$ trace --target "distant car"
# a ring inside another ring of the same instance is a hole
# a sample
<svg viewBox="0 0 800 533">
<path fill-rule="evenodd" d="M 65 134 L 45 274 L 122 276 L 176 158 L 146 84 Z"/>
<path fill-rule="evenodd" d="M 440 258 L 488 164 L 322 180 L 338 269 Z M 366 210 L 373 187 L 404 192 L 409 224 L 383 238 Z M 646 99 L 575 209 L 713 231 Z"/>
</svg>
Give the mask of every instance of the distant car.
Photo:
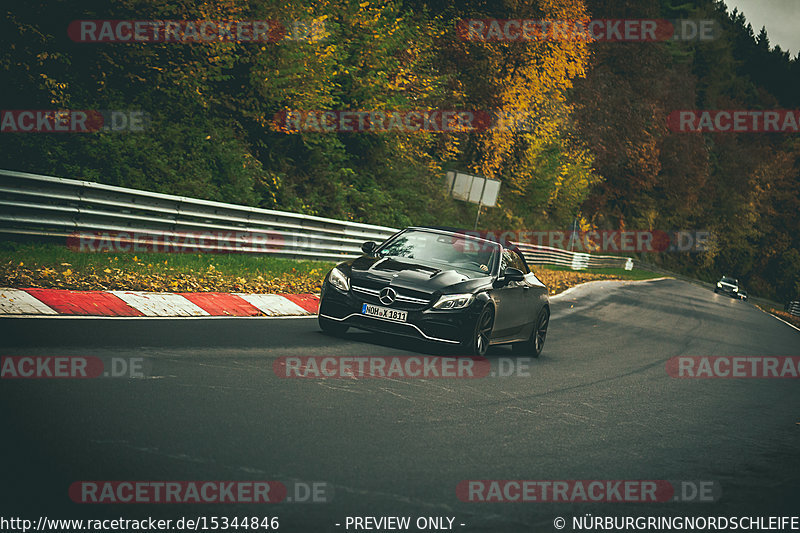
<svg viewBox="0 0 800 533">
<path fill-rule="evenodd" d="M 747 292 L 740 288 L 738 280 L 730 277 L 724 276 L 717 283 L 715 289 L 715 293 L 721 293 L 738 299 L 747 300 Z"/>
<path fill-rule="evenodd" d="M 550 314 L 548 289 L 529 269 L 521 252 L 512 245 L 468 235 L 463 232 L 433 228 L 412 227 L 398 232 L 380 245 L 370 241 L 362 246 L 363 256 L 339 264 L 326 275 L 321 292 L 318 319 L 320 328 L 327 333 L 342 334 L 350 327 L 388 334 L 408 336 L 456 346 L 469 355 L 484 355 L 491 344 L 510 344 L 524 355 L 538 357 L 542 351 L 548 329 Z"/>
</svg>

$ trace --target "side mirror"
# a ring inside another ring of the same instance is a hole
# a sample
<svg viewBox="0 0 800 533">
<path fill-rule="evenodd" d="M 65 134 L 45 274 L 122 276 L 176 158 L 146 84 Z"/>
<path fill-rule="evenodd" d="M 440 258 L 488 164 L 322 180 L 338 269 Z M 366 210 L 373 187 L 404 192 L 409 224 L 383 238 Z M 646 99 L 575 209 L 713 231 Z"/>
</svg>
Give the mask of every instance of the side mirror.
<svg viewBox="0 0 800 533">
<path fill-rule="evenodd" d="M 377 245 L 375 242 L 371 241 L 366 241 L 368 242 L 363 243 L 361 247 L 361 250 L 365 253 L 363 254 L 372 255 L 375 250 L 377 249 Z"/>
<path fill-rule="evenodd" d="M 507 267 L 504 272 L 504 278 L 506 283 L 511 282 L 519 282 L 524 281 L 524 274 L 521 270 L 511 267 Z"/>
</svg>

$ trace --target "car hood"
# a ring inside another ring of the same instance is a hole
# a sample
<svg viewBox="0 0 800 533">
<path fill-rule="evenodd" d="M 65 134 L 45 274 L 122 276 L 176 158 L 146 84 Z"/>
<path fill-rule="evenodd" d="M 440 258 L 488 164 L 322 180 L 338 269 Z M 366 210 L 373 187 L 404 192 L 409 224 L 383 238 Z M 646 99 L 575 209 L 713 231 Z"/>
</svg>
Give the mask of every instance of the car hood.
<svg viewBox="0 0 800 533">
<path fill-rule="evenodd" d="M 401 288 L 432 294 L 438 291 L 447 293 L 464 292 L 470 292 L 482 286 L 491 284 L 493 278 L 487 273 L 480 273 L 464 269 L 456 269 L 410 259 L 386 257 L 386 258 L 362 256 L 341 266 L 349 269 L 349 274 L 354 285 L 362 284 L 368 287 L 391 285 L 392 287 Z"/>
</svg>

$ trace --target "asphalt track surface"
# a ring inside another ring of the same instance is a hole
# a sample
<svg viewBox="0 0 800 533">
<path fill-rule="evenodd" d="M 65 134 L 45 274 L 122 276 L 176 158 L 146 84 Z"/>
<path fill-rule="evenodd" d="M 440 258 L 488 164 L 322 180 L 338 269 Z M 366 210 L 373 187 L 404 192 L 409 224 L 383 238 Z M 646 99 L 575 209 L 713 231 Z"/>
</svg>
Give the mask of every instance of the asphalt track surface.
<svg viewBox="0 0 800 533">
<path fill-rule="evenodd" d="M 553 300 L 551 326 L 542 358 L 530 361 L 528 375 L 474 379 L 280 379 L 272 369 L 276 357 L 298 355 L 449 355 L 438 346 L 351 330 L 343 339 L 322 335 L 314 319 L 156 319 L 0 318 L 1 355 L 83 355 L 145 359 L 145 379 L 0 380 L 2 403 L 2 489 L 0 516 L 75 518 L 238 516 L 279 516 L 281 531 L 345 531 L 346 516 L 450 516 L 459 531 L 555 531 L 553 519 L 577 516 L 717 515 L 724 516 L 798 514 L 800 491 L 800 379 L 675 379 L 665 373 L 666 360 L 679 355 L 800 356 L 800 332 L 750 305 L 680 281 L 662 280 L 646 282 L 596 282 L 579 287 Z M 251 505 L 99 505 L 71 503 L 66 489 L 77 480 L 255 480 L 326 483 L 329 503 Z M 716 502 L 622 503 L 468 503 L 456 498 L 457 483 L 472 479 L 583 480 L 713 480 L 723 491 Z M 502 358 L 516 359 L 508 348 L 498 347 L 488 354 L 495 369 Z"/>
</svg>

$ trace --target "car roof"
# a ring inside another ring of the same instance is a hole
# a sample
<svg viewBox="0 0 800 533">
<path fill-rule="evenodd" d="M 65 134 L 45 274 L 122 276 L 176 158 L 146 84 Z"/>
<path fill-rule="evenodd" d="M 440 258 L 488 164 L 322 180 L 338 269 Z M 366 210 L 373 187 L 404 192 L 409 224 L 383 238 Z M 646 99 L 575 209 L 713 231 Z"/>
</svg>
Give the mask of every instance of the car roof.
<svg viewBox="0 0 800 533">
<path fill-rule="evenodd" d="M 460 228 L 441 226 L 412 226 L 405 229 L 414 230 L 418 230 L 431 231 L 444 234 L 459 235 L 473 239 L 474 239 L 497 244 L 509 249 L 517 250 L 517 246 L 510 242 L 504 239 L 498 239 L 492 234 L 486 234 L 486 236 L 481 236 L 481 230 L 469 230 Z"/>
<path fill-rule="evenodd" d="M 470 238 L 499 245 L 502 248 L 516 252 L 520 257 L 528 270 L 531 271 L 530 267 L 527 262 L 527 260 L 521 250 L 514 244 L 504 239 L 488 238 L 474 235 L 479 230 L 467 230 L 459 228 L 436 226 L 409 226 L 402 231 L 411 230 L 419 230 L 451 235 L 459 235 Z M 491 236 L 495 236 L 487 233 L 487 237 Z"/>
</svg>

